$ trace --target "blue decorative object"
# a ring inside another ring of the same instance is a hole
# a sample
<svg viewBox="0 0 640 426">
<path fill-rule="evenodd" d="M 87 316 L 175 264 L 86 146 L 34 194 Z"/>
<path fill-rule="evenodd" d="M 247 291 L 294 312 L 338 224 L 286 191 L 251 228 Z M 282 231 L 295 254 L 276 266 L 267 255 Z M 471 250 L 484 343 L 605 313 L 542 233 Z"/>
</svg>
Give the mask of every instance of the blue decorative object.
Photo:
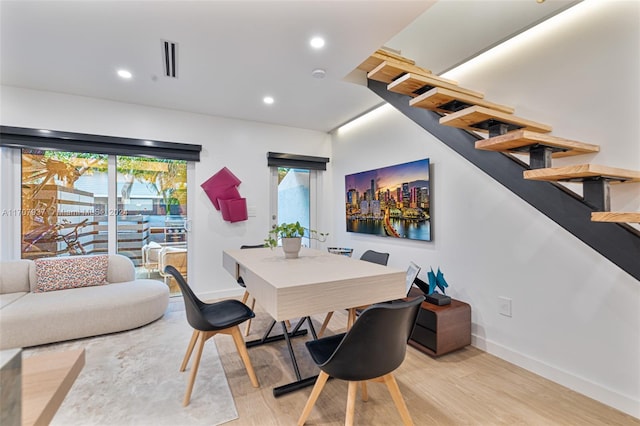
<svg viewBox="0 0 640 426">
<path fill-rule="evenodd" d="M 436 280 L 438 288 L 441 290 L 442 294 L 446 294 L 445 289 L 448 285 L 448 284 L 444 278 L 443 274 L 440 270 L 440 268 L 439 267 L 436 276 Z"/>
<path fill-rule="evenodd" d="M 433 294 L 437 285 L 436 275 L 434 273 L 432 267 L 431 270 L 427 273 L 427 277 L 429 282 L 429 286 L 428 293 L 429 295 Z"/>
<path fill-rule="evenodd" d="M 439 267 L 436 274 L 434 273 L 432 267 L 430 271 L 426 274 L 429 282 L 429 295 L 434 294 L 436 287 L 443 293 L 441 294 L 446 294 L 445 289 L 449 285 L 444 278 L 443 274 Z"/>
</svg>

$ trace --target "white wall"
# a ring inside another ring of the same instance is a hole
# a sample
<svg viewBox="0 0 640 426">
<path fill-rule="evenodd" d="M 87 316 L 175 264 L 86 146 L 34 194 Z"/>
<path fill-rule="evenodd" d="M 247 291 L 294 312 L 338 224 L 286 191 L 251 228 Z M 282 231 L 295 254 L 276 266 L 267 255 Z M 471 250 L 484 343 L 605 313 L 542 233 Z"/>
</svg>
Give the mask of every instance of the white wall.
<svg viewBox="0 0 640 426">
<path fill-rule="evenodd" d="M 640 283 L 473 166 L 393 108 L 387 106 L 374 119 L 333 136 L 333 193 L 344 194 L 344 174 L 430 157 L 432 166 L 432 242 L 403 241 L 344 232 L 344 197 L 336 196 L 334 208 L 334 243 L 355 249 L 354 257 L 369 249 L 391 252 L 389 265 L 405 269 L 411 259 L 425 269 L 441 267 L 448 282 L 451 295 L 472 305 L 473 345 L 640 418 Z M 640 158 L 638 57 L 640 2 L 603 2 L 607 5 L 585 10 L 577 21 L 564 22 L 543 39 L 535 38 L 528 43 L 456 76 L 462 87 L 484 91 L 488 100 L 514 105 L 518 116 L 554 125 L 554 135 L 600 144 L 603 152 L 583 159 L 564 160 L 564 164 L 584 161 L 640 170 Z M 614 188 L 612 204 L 633 211 L 640 211 L 638 183 L 624 189 Z M 513 317 L 499 315 L 498 299 L 501 295 L 512 299 Z"/>
<path fill-rule="evenodd" d="M 267 151 L 330 157 L 330 137 L 325 133 L 239 120 L 235 120 L 89 98 L 2 86 L 0 93 L 2 112 L 0 118 L 2 125 L 19 127 L 42 128 L 74 132 L 198 144 L 202 145 L 201 161 L 195 164 L 195 184 L 189 190 L 195 192 L 195 209 L 188 212 L 192 221 L 189 273 L 189 282 L 202 297 L 221 297 L 239 292 L 239 287 L 232 278 L 222 267 L 222 249 L 237 248 L 243 244 L 260 244 L 270 228 L 269 213 L 269 169 L 267 165 Z M 199 185 L 226 165 L 242 182 L 239 188 L 240 194 L 247 199 L 248 206 L 256 211 L 256 216 L 233 224 L 223 221 Z M 319 174 L 320 207 L 326 205 L 329 199 L 322 182 L 331 179 L 331 170 Z M 331 225 L 319 214 L 318 229 L 326 229 Z M 1 208 L 20 208 L 2 204 Z M 2 172 L 3 183 L 7 180 Z"/>
</svg>

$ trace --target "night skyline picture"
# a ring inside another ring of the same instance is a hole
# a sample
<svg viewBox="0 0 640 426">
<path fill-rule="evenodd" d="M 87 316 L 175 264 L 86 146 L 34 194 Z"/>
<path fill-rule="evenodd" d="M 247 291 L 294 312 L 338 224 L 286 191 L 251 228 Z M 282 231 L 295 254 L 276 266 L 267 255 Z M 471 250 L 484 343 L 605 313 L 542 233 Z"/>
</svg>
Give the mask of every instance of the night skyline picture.
<svg viewBox="0 0 640 426">
<path fill-rule="evenodd" d="M 430 197 L 429 158 L 415 161 L 357 173 L 345 176 L 345 194 L 346 228 L 347 232 L 352 232 L 427 241 L 431 241 L 430 226 Z"/>
</svg>

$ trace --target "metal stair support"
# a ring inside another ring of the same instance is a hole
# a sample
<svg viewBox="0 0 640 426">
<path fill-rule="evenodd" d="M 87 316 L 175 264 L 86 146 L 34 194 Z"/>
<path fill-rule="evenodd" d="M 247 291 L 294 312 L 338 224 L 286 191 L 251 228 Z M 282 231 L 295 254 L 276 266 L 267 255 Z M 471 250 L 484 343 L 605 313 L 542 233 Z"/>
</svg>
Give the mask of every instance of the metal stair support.
<svg viewBox="0 0 640 426">
<path fill-rule="evenodd" d="M 526 164 L 507 154 L 475 150 L 475 142 L 483 138 L 474 133 L 462 129 L 440 125 L 441 115 L 432 111 L 411 107 L 408 102 L 409 96 L 388 91 L 385 83 L 369 80 L 368 87 L 386 101 L 460 155 L 576 237 L 636 279 L 640 281 L 640 263 L 637 255 L 640 251 L 640 231 L 625 223 L 591 222 L 591 214 L 595 211 L 577 195 L 559 184 L 551 182 L 538 182 L 522 179 L 523 171 L 530 169 Z"/>
</svg>

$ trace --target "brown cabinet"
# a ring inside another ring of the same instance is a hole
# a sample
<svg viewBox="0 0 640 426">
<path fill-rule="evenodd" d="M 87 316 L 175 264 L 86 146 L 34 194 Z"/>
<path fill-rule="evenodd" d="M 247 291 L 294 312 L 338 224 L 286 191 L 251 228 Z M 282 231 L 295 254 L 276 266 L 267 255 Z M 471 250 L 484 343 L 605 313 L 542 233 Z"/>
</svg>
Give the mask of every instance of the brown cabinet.
<svg viewBox="0 0 640 426">
<path fill-rule="evenodd" d="M 439 306 L 425 302 L 422 303 L 415 327 L 408 344 L 432 356 L 439 356 L 461 348 L 471 343 L 471 308 L 469 304 L 452 298 L 450 305 Z M 419 290 L 414 288 L 410 291 L 410 296 L 422 294 Z"/>
</svg>

